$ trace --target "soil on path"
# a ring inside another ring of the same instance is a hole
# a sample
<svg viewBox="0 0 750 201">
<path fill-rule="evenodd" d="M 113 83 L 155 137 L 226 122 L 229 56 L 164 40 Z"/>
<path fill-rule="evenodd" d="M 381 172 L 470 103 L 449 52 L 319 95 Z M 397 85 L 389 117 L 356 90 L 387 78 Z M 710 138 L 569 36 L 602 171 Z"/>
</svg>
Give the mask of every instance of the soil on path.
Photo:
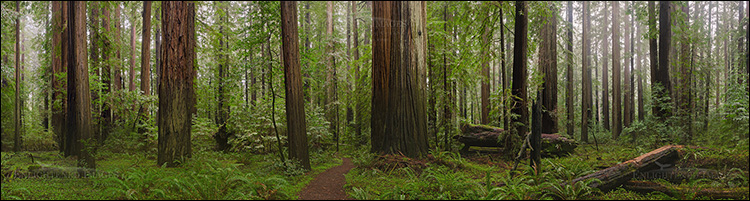
<svg viewBox="0 0 750 201">
<path fill-rule="evenodd" d="M 342 160 L 342 165 L 331 168 L 321 173 L 306 186 L 302 190 L 299 194 L 299 199 L 302 200 L 354 200 L 348 197 L 343 188 L 343 187 L 346 182 L 344 175 L 345 174 L 354 167 L 354 166 L 350 159 L 345 157 Z"/>
</svg>

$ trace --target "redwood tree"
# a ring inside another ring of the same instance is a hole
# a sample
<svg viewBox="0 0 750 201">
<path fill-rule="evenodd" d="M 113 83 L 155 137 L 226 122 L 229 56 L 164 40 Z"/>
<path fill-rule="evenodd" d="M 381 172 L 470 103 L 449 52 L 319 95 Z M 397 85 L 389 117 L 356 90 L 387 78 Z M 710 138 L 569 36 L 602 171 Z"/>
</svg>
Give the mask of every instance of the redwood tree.
<svg viewBox="0 0 750 201">
<path fill-rule="evenodd" d="M 426 46 L 427 42 L 425 2 L 373 2 L 373 77 L 371 137 L 372 146 L 371 153 L 401 153 L 409 157 L 423 157 L 427 155 L 428 146 L 427 139 L 426 94 Z"/>
<path fill-rule="evenodd" d="M 557 103 L 557 15 L 557 9 L 552 2 L 547 4 L 551 13 L 545 17 L 546 19 L 541 31 L 541 40 L 539 50 L 539 63 L 543 73 L 544 73 L 544 78 L 542 93 L 542 99 L 541 103 L 543 108 L 541 119 L 543 126 L 541 132 L 544 133 L 557 133 L 557 118 L 555 114 Z"/>
<path fill-rule="evenodd" d="M 516 129 L 518 135 L 523 136 L 527 133 L 529 115 L 527 107 L 527 89 L 526 85 L 527 81 L 527 72 L 526 68 L 527 64 L 527 45 L 528 47 L 527 34 L 528 29 L 527 24 L 528 20 L 526 2 L 524 1 L 516 1 L 516 11 L 514 45 L 513 74 L 511 91 L 514 98 L 511 105 L 515 106 L 511 109 L 511 112 L 520 116 L 513 119 L 512 124 Z"/>
<path fill-rule="evenodd" d="M 283 62 L 285 75 L 286 111 L 288 134 L 289 153 L 290 158 L 298 160 L 304 169 L 309 170 L 311 169 L 309 158 L 304 107 L 304 94 L 303 96 L 300 68 L 299 47 L 298 43 L 297 3 L 294 1 L 281 1 L 281 21 Z"/>
<path fill-rule="evenodd" d="M 86 2 L 80 1 L 69 2 L 69 16 L 68 27 L 71 28 L 70 35 L 69 57 L 68 76 L 68 83 L 67 90 L 69 103 L 68 108 L 68 138 L 72 138 L 72 155 L 78 156 L 78 167 L 96 168 L 94 157 L 92 153 L 95 141 L 93 141 L 91 121 L 91 97 L 89 88 L 87 48 L 86 25 Z"/>
<path fill-rule="evenodd" d="M 613 70 L 612 88 L 613 107 L 612 126 L 613 138 L 616 139 L 618 138 L 622 128 L 621 120 L 622 116 L 621 93 L 621 81 L 620 70 L 621 64 L 619 36 L 620 35 L 619 24 L 619 2 L 615 1 L 614 0 L 612 8 L 613 11 L 612 16 L 612 35 L 613 53 L 612 58 Z"/>
<path fill-rule="evenodd" d="M 592 117 L 591 109 L 592 103 L 592 92 L 591 81 L 592 81 L 590 69 L 590 48 L 591 44 L 590 33 L 590 19 L 589 2 L 584 0 L 583 5 L 583 23 L 582 40 L 583 44 L 582 57 L 582 84 L 583 86 L 582 93 L 581 136 L 581 140 L 586 143 L 588 139 L 588 131 L 590 118 Z"/>
<path fill-rule="evenodd" d="M 162 6 L 162 24 L 163 38 L 161 52 L 159 87 L 159 101 L 158 124 L 159 131 L 157 164 L 169 167 L 177 166 L 192 155 L 191 142 L 191 124 L 192 116 L 196 111 L 195 105 L 196 101 L 194 82 L 196 75 L 196 55 L 195 48 L 196 44 L 195 19 L 195 2 L 163 1 Z"/>
<path fill-rule="evenodd" d="M 62 94 L 67 90 L 67 80 L 63 76 L 67 69 L 68 54 L 67 47 L 69 43 L 68 39 L 69 35 L 68 33 L 70 29 L 63 29 L 67 23 L 69 15 L 68 12 L 69 7 L 67 1 L 52 1 L 53 22 L 52 53 L 53 56 L 52 61 L 53 76 L 51 78 L 53 92 L 52 97 L 53 102 L 51 123 L 59 146 L 59 152 L 68 153 L 68 145 L 66 142 L 65 134 L 67 130 L 67 125 L 66 121 L 67 115 L 67 97 Z"/>
<path fill-rule="evenodd" d="M 652 90 L 654 94 L 654 109 L 653 113 L 661 120 L 664 120 L 671 115 L 671 111 L 666 105 L 670 100 L 671 83 L 669 77 L 669 56 L 671 45 L 671 20 L 670 11 L 671 1 L 663 1 L 659 3 L 659 43 L 658 52 L 659 58 L 655 73 L 653 76 L 656 80 L 652 86 Z M 658 87 L 661 90 L 657 90 Z"/>
</svg>

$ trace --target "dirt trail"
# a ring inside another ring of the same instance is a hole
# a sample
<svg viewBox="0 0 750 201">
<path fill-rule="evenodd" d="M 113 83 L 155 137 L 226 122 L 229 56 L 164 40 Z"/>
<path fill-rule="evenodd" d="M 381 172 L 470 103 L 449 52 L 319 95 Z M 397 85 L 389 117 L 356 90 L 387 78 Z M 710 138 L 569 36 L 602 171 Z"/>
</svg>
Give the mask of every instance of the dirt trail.
<svg viewBox="0 0 750 201">
<path fill-rule="evenodd" d="M 344 157 L 341 165 L 331 168 L 321 173 L 306 186 L 302 190 L 299 194 L 299 199 L 302 200 L 354 200 L 348 197 L 344 191 L 343 187 L 346 182 L 344 175 L 345 174 L 354 167 L 351 159 Z"/>
</svg>

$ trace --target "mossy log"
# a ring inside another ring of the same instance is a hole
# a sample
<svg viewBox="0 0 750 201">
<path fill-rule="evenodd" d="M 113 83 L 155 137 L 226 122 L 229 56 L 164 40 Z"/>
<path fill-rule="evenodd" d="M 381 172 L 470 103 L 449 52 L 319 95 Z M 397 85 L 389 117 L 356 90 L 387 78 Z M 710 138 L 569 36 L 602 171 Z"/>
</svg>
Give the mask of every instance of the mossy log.
<svg viewBox="0 0 750 201">
<path fill-rule="evenodd" d="M 732 188 L 712 187 L 692 187 L 688 188 L 676 186 L 670 186 L 650 181 L 629 181 L 623 184 L 624 189 L 640 193 L 649 193 L 657 191 L 679 199 L 686 199 L 682 196 L 691 195 L 695 195 L 691 198 L 729 199 L 746 200 L 748 199 L 748 187 L 736 187 Z"/>
<path fill-rule="evenodd" d="M 674 163 L 678 158 L 677 149 L 684 147 L 680 145 L 667 145 L 627 161 L 620 163 L 616 165 L 590 174 L 585 176 L 574 179 L 572 183 L 595 178 L 599 180 L 598 182 L 593 182 L 589 184 L 590 187 L 599 189 L 606 192 L 619 186 L 633 178 L 636 172 L 646 172 L 667 167 Z"/>
<path fill-rule="evenodd" d="M 465 144 L 463 150 L 466 151 L 470 146 L 485 147 L 509 147 L 508 143 L 500 139 L 509 139 L 505 136 L 511 134 L 509 131 L 495 127 L 484 125 L 463 124 L 461 127 L 462 135 L 455 135 L 453 138 L 460 142 Z M 577 143 L 573 140 L 564 137 L 558 134 L 542 134 L 541 138 L 542 140 L 542 157 L 557 156 L 564 156 L 572 153 L 577 146 Z"/>
</svg>

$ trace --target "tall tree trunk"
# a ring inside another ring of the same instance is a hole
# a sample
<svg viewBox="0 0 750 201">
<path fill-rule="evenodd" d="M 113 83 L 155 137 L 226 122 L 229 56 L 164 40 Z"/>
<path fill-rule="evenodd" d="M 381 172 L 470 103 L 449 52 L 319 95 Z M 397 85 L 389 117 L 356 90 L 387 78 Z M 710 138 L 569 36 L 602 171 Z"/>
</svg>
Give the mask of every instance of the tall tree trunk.
<svg viewBox="0 0 750 201">
<path fill-rule="evenodd" d="M 628 7 L 627 3 L 624 3 L 625 7 L 626 7 L 625 11 L 624 22 L 625 27 L 623 27 L 624 46 L 623 54 L 624 58 L 624 63 L 622 81 L 624 86 L 619 90 L 622 90 L 622 127 L 627 127 L 630 125 L 631 107 L 631 101 L 629 97 L 631 97 L 632 92 L 630 89 L 631 84 L 629 79 L 630 75 L 630 69 L 632 66 L 632 62 L 627 62 L 632 60 L 632 38 L 632 34 L 631 23 L 629 19 L 628 11 Z"/>
<path fill-rule="evenodd" d="M 528 129 L 528 122 L 529 116 L 527 106 L 527 89 L 526 85 L 527 81 L 527 72 L 526 68 L 527 64 L 527 33 L 528 29 L 527 25 L 528 19 L 527 15 L 528 9 L 525 1 L 516 1 L 516 18 L 514 42 L 513 76 L 512 95 L 516 97 L 511 105 L 515 105 L 511 112 L 520 116 L 514 119 L 512 124 L 516 127 L 517 134 L 521 136 L 525 135 Z M 517 125 L 518 122 L 522 125 Z"/>
<path fill-rule="evenodd" d="M 604 49 L 604 59 L 601 76 L 602 80 L 602 93 L 603 123 L 605 130 L 610 130 L 610 121 L 609 88 L 609 72 L 608 74 L 609 68 L 608 64 L 609 60 L 608 58 L 610 54 L 608 38 L 607 34 L 603 37 Z M 609 24 L 609 10 L 607 7 L 608 3 L 604 2 L 605 6 L 604 11 L 605 12 L 603 16 L 604 20 L 603 25 L 604 23 L 605 34 L 607 28 Z"/>
<path fill-rule="evenodd" d="M 19 46 L 21 42 L 20 41 L 20 16 L 16 17 L 15 36 L 15 97 L 14 130 L 14 142 L 13 151 L 18 153 L 21 149 L 21 138 L 20 140 L 21 132 L 21 108 L 22 106 L 20 98 L 21 82 L 20 75 L 21 77 L 20 60 L 20 50 Z M 16 1 L 16 13 L 20 13 L 20 1 Z"/>
<path fill-rule="evenodd" d="M 52 115 L 51 122 L 58 144 L 60 152 L 66 153 L 67 147 L 65 136 L 67 123 L 66 124 L 67 110 L 67 97 L 63 95 L 63 92 L 67 90 L 67 80 L 62 76 L 64 72 L 67 72 L 67 49 L 69 33 L 67 33 L 70 29 L 63 29 L 67 22 L 69 16 L 68 11 L 69 6 L 67 1 L 52 1 L 53 25 L 52 52 L 53 57 L 52 62 L 52 67 L 53 75 L 51 78 L 53 92 L 52 97 Z"/>
<path fill-rule="evenodd" d="M 151 1 L 144 1 L 143 22 L 141 64 L 141 91 L 144 96 L 151 95 L 150 88 L 151 85 L 150 80 L 151 76 L 150 55 L 151 17 Z M 143 115 L 141 118 L 145 119 L 149 117 L 148 106 L 144 104 L 140 109 L 141 111 L 138 113 Z"/>
<path fill-rule="evenodd" d="M 713 38 L 711 26 L 712 24 L 712 14 L 714 2 L 708 2 L 709 6 L 708 16 L 709 20 L 708 33 L 708 45 L 707 56 L 709 64 L 708 63 L 709 68 L 705 72 L 705 84 L 704 103 L 703 107 L 704 112 L 703 125 L 702 131 L 706 132 L 708 128 L 710 96 L 711 86 L 712 79 L 711 79 L 713 63 L 712 56 L 712 44 Z"/>
<path fill-rule="evenodd" d="M 370 152 L 377 153 L 401 153 L 408 157 L 426 157 L 428 149 L 427 141 L 426 108 L 425 92 L 426 86 L 426 46 L 427 42 L 425 2 L 375 2 L 373 6 L 373 28 L 373 86 L 371 136 L 372 147 Z"/>
<path fill-rule="evenodd" d="M 311 169 L 310 165 L 307 140 L 306 131 L 305 112 L 300 71 L 298 51 L 297 10 L 297 6 L 296 2 L 289 2 L 285 1 L 281 3 L 281 22 L 283 57 L 283 61 L 285 76 L 286 110 L 289 148 L 290 158 L 298 160 L 304 169 L 309 170 Z"/>
<path fill-rule="evenodd" d="M 69 3 L 70 8 L 68 26 L 71 30 L 69 38 L 71 42 L 69 48 L 70 53 L 69 57 L 68 76 L 68 92 L 69 108 L 68 118 L 69 122 L 68 133 L 68 137 L 73 139 L 73 146 L 72 155 L 78 156 L 78 167 L 94 168 L 96 167 L 93 149 L 96 145 L 92 135 L 91 116 L 91 103 L 89 86 L 86 38 L 86 3 L 81 1 L 75 1 Z"/>
<path fill-rule="evenodd" d="M 643 83 L 642 79 L 644 72 L 643 58 L 644 54 L 642 42 L 644 40 L 638 40 L 638 46 L 637 44 L 638 50 L 637 69 L 638 73 L 637 80 L 637 98 L 638 96 L 637 102 L 638 120 L 643 121 L 645 116 L 643 102 Z M 643 32 L 644 26 L 640 24 L 637 28 L 637 35 L 639 39 Z"/>
<path fill-rule="evenodd" d="M 364 111 L 364 101 L 356 100 L 354 112 L 355 114 L 355 134 L 356 144 L 360 145 L 364 144 L 365 139 L 362 134 L 363 121 Z M 358 41 L 359 36 L 357 19 L 358 13 L 356 3 L 352 0 L 352 13 L 353 17 L 352 21 L 353 41 L 353 52 L 354 60 L 359 60 Z M 356 62 L 353 66 L 355 69 L 355 91 L 356 97 L 364 96 L 364 81 L 361 74 L 360 70 L 360 66 Z"/>
<path fill-rule="evenodd" d="M 195 63 L 196 55 L 195 48 L 196 44 L 195 19 L 195 3 L 189 2 L 182 2 L 164 1 L 162 5 L 161 24 L 164 34 L 162 48 L 160 53 L 162 59 L 160 64 L 159 99 L 158 125 L 159 129 L 157 165 L 165 165 L 173 168 L 192 156 L 191 141 L 191 120 L 196 111 L 195 105 L 196 99 L 194 84 L 196 77 Z"/>
<path fill-rule="evenodd" d="M 101 33 L 100 22 L 101 24 L 100 6 L 99 2 L 90 2 L 91 8 L 89 8 L 90 15 L 88 18 L 89 20 L 88 25 L 92 28 L 88 31 L 90 32 L 88 41 L 90 41 L 90 46 L 89 57 L 91 60 L 91 64 L 90 68 L 95 71 L 92 73 L 95 75 L 101 75 L 101 64 L 100 55 Z M 98 140 L 99 140 L 100 130 L 99 128 L 101 123 L 101 118 L 96 121 L 92 121 L 92 136 Z M 99 99 L 100 89 L 92 89 L 91 93 L 91 99 L 92 103 L 101 102 L 97 99 Z M 101 112 L 98 104 L 96 105 L 92 105 L 92 114 L 100 114 Z M 95 116 L 92 116 L 93 119 Z"/>
<path fill-rule="evenodd" d="M 659 68 L 658 59 L 659 59 L 657 35 L 658 32 L 656 25 L 656 9 L 654 1 L 648 1 L 648 8 L 649 44 L 650 73 L 652 93 L 652 100 L 656 100 L 655 97 L 656 93 L 655 88 L 656 84 L 659 79 L 657 77 Z M 657 114 L 658 107 L 652 107 L 652 116 Z M 655 101 L 651 101 L 653 105 L 656 106 Z M 656 31 L 657 33 L 652 33 Z"/>
<path fill-rule="evenodd" d="M 566 44 L 567 50 L 566 54 L 567 58 L 566 81 L 566 108 L 567 112 L 566 119 L 566 126 L 568 135 L 572 137 L 575 136 L 574 127 L 574 122 L 573 124 L 575 118 L 574 113 L 574 107 L 573 103 L 574 99 L 573 84 L 574 81 L 573 76 L 573 67 L 572 69 L 573 61 L 573 35 L 572 30 L 573 28 L 572 1 L 567 1 L 567 18 L 568 22 L 567 27 L 567 39 Z M 582 141 L 584 139 L 582 135 L 581 137 Z"/>
<path fill-rule="evenodd" d="M 500 23 L 500 34 L 501 50 L 500 54 L 501 60 L 501 66 L 500 71 L 502 89 L 501 94 L 504 94 L 501 96 L 502 104 L 501 110 L 502 112 L 501 120 L 504 129 L 509 129 L 509 120 L 506 108 L 507 106 L 507 97 L 505 94 L 505 92 L 508 87 L 508 79 L 506 65 L 506 58 L 505 45 L 506 45 L 505 41 L 504 32 L 505 28 L 503 19 L 502 0 L 499 7 L 500 19 L 499 18 Z"/>
<path fill-rule="evenodd" d="M 230 107 L 228 103 L 229 96 L 227 87 L 229 82 L 227 81 L 229 68 L 228 63 L 227 53 L 228 40 L 226 40 L 226 34 L 224 30 L 224 26 L 227 21 L 227 9 L 226 2 L 223 1 L 215 2 L 214 3 L 218 4 L 218 8 L 224 12 L 217 13 L 217 22 L 219 25 L 219 39 L 218 56 L 217 60 L 219 69 L 219 74 L 217 78 L 218 95 L 218 100 L 217 123 L 219 126 L 218 132 L 213 136 L 217 143 L 217 150 L 222 151 L 227 151 L 230 147 L 228 140 L 231 135 L 227 128 L 227 122 L 230 112 Z"/>
<path fill-rule="evenodd" d="M 654 93 L 654 113 L 660 120 L 664 120 L 672 114 L 668 107 L 664 107 L 666 103 L 671 102 L 666 98 L 670 97 L 671 86 L 669 78 L 669 59 L 671 44 L 671 25 L 670 6 L 671 2 L 667 1 L 663 1 L 659 3 L 659 51 L 658 49 L 659 60 L 657 66 L 657 70 L 654 76 L 656 80 L 652 87 L 652 93 Z"/>
<path fill-rule="evenodd" d="M 557 108 L 557 20 L 558 12 L 554 5 L 554 4 L 548 2 L 548 6 L 552 13 L 546 19 L 546 23 L 542 26 L 541 37 L 542 41 L 540 45 L 539 54 L 539 60 L 540 66 L 544 74 L 544 78 L 542 93 L 542 99 L 541 103 L 543 108 L 541 119 L 543 126 L 541 132 L 544 133 L 557 133 L 557 118 L 555 113 Z"/>
<path fill-rule="evenodd" d="M 453 95 L 454 90 L 453 89 L 452 82 L 449 81 L 449 61 L 447 58 L 447 53 L 450 49 L 450 43 L 449 38 L 445 35 L 450 35 L 450 32 L 448 32 L 449 23 L 452 19 L 452 13 L 449 13 L 447 9 L 447 4 L 444 4 L 443 9 L 443 20 L 447 23 L 445 23 L 443 28 L 446 33 L 443 37 L 443 43 L 445 51 L 442 52 L 443 60 L 443 67 L 442 71 L 443 75 L 442 82 L 443 80 L 443 93 L 445 93 L 443 96 L 443 118 L 442 123 L 444 130 L 444 142 L 443 146 L 444 150 L 449 151 L 450 149 L 450 136 L 453 130 L 452 122 L 453 116 L 451 107 L 453 102 L 455 103 Z"/>
<path fill-rule="evenodd" d="M 135 53 L 135 43 L 136 45 L 135 38 L 136 34 L 135 29 L 135 25 L 134 21 L 135 17 L 131 18 L 131 36 L 130 40 L 131 44 L 131 52 L 130 50 L 131 56 L 130 62 L 129 79 L 129 91 L 133 91 L 136 89 L 134 80 L 135 78 L 135 62 L 136 58 Z M 134 17 L 136 15 L 135 11 L 135 7 L 133 10 L 133 15 Z"/>
<path fill-rule="evenodd" d="M 111 65 L 112 62 L 110 60 L 113 56 L 113 51 L 111 41 L 112 35 L 111 37 L 110 16 L 110 6 L 107 4 L 101 8 L 103 17 L 102 20 L 102 27 L 104 27 L 105 35 L 102 42 L 102 60 L 104 65 L 102 65 L 101 78 L 103 86 L 103 90 L 102 95 L 107 94 L 111 94 L 111 87 L 112 89 L 111 80 L 112 80 Z M 102 108 L 100 112 L 99 143 L 102 144 L 106 139 L 110 131 L 111 119 L 112 119 L 111 108 L 106 102 L 102 104 Z"/>
<path fill-rule="evenodd" d="M 613 134 L 613 139 L 617 139 L 619 136 L 622 129 L 622 107 L 621 102 L 622 98 L 621 93 L 621 78 L 620 74 L 621 70 L 620 46 L 619 39 L 620 34 L 619 25 L 619 2 L 615 1 L 611 3 L 613 3 L 612 24 L 613 54 L 612 58 L 613 64 L 613 92 L 612 96 L 613 100 L 613 114 L 612 118 Z"/>
<path fill-rule="evenodd" d="M 589 2 L 586 0 L 583 4 L 583 23 L 582 40 L 583 44 L 582 57 L 583 61 L 582 62 L 582 92 L 581 135 L 581 141 L 588 142 L 588 130 L 590 126 L 589 122 L 591 118 L 592 92 L 592 88 L 591 86 L 592 82 L 590 68 L 590 52 L 591 40 L 589 35 L 590 31 L 591 22 L 590 21 L 590 11 Z"/>
<path fill-rule="evenodd" d="M 328 47 L 328 72 L 327 77 L 328 82 L 326 99 L 327 113 L 327 119 L 332 123 L 328 125 L 330 130 L 333 134 L 334 140 L 336 144 L 336 150 L 338 151 L 339 144 L 338 127 L 338 112 L 337 93 L 337 86 L 336 69 L 334 53 L 335 47 L 334 37 L 333 33 L 334 29 L 333 16 L 333 2 L 328 0 L 327 25 L 327 34 L 329 38 Z"/>
<path fill-rule="evenodd" d="M 488 4 L 483 4 L 485 9 L 486 15 L 484 19 L 482 27 L 484 28 L 481 36 L 482 40 L 482 71 L 481 94 L 481 124 L 489 124 L 490 102 L 489 104 L 490 88 L 490 68 L 489 64 L 490 60 L 490 56 L 489 52 L 490 46 L 489 38 L 491 37 L 490 21 L 491 15 Z"/>
<path fill-rule="evenodd" d="M 692 71 L 690 62 L 691 58 L 689 41 L 690 39 L 687 34 L 683 34 L 680 44 L 681 44 L 681 60 L 679 80 L 679 89 L 677 90 L 678 96 L 678 107 L 679 113 L 682 119 L 683 125 L 682 125 L 684 134 L 683 138 L 684 142 L 689 142 L 692 137 L 691 127 L 692 123 L 691 117 L 692 111 L 691 107 L 692 103 L 690 95 L 692 90 L 691 89 L 692 79 L 691 81 Z M 681 7 L 681 12 L 687 17 L 681 22 L 680 22 L 683 33 L 688 33 L 689 25 L 688 20 L 690 16 L 687 2 L 685 2 Z"/>
<path fill-rule="evenodd" d="M 116 1 L 115 6 L 114 22 L 117 30 L 116 30 L 113 38 L 115 39 L 117 44 L 115 47 L 117 47 L 116 54 L 116 60 L 114 68 L 113 83 L 113 91 L 118 91 L 124 89 L 123 83 L 122 72 L 122 68 L 121 45 L 124 45 L 121 36 L 122 29 L 120 19 L 121 12 L 120 3 Z M 116 114 L 113 114 L 113 119 L 117 119 Z"/>
</svg>

